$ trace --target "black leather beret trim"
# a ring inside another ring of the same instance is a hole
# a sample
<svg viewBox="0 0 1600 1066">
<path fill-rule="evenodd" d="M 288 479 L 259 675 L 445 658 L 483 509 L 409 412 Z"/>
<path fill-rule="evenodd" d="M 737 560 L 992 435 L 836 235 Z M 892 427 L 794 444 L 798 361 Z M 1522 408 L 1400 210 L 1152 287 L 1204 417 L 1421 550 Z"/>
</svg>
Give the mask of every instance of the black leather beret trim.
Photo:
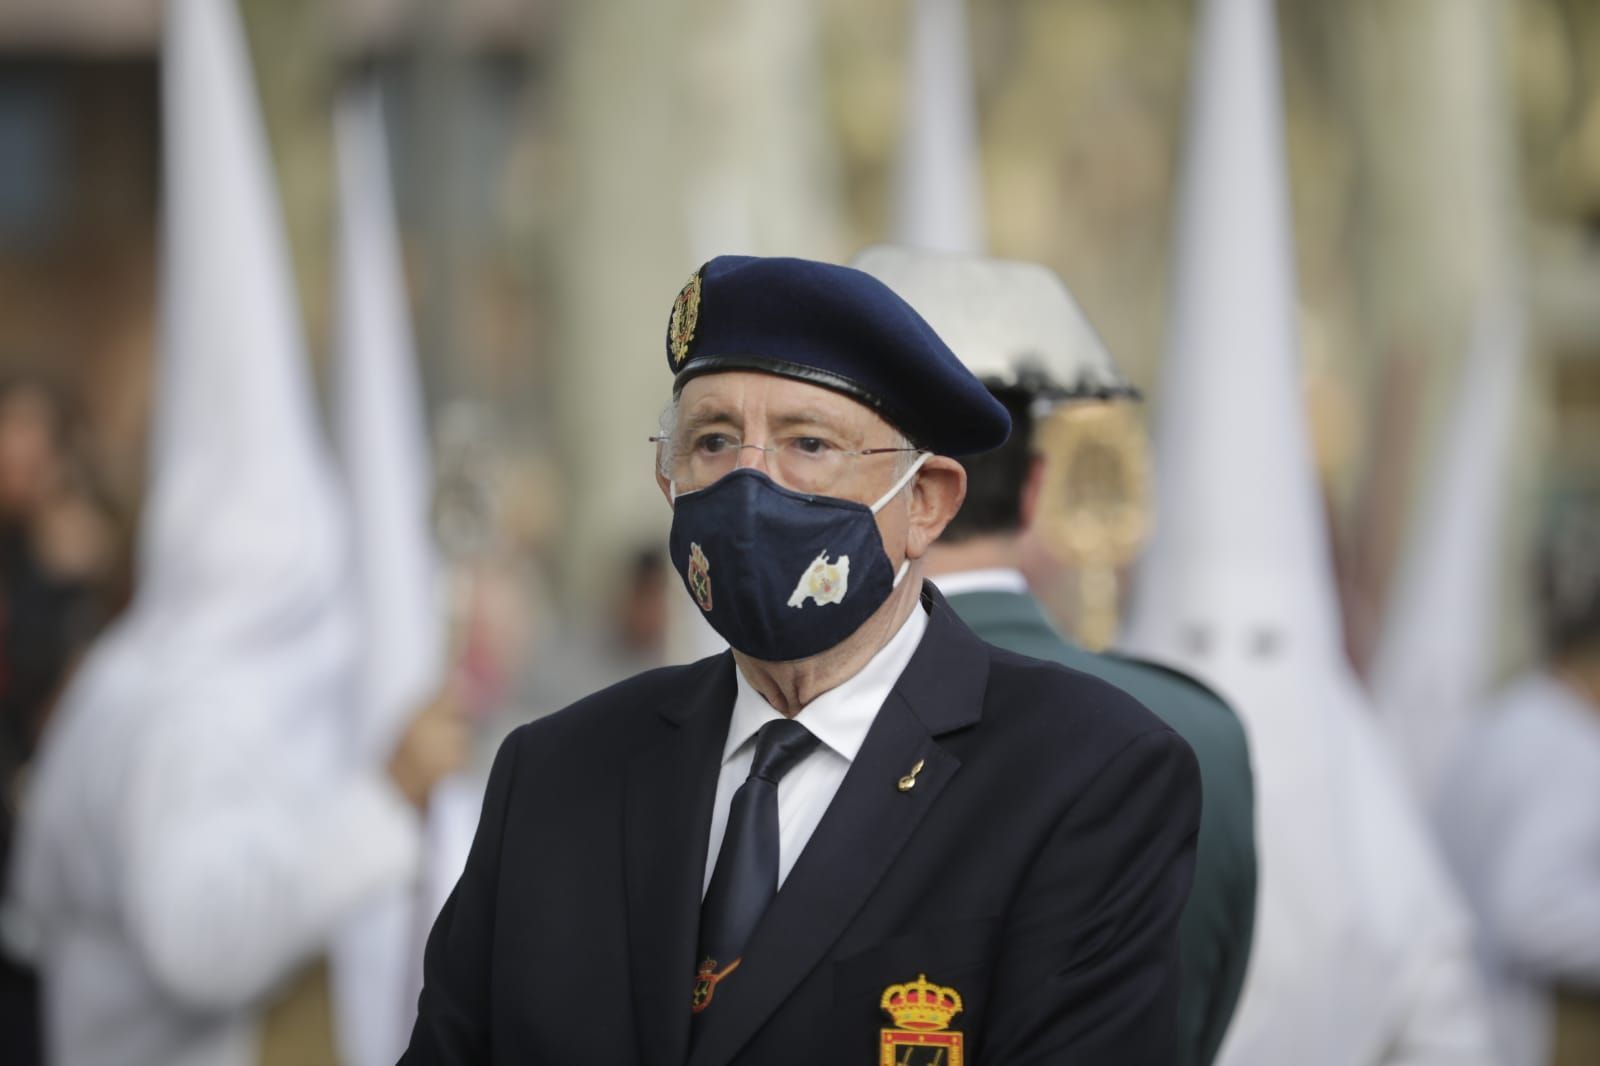
<svg viewBox="0 0 1600 1066">
<path fill-rule="evenodd" d="M 678 395 L 688 380 L 705 373 L 744 370 L 758 371 L 791 378 L 839 392 L 877 412 L 918 445 L 922 436 L 893 407 L 852 380 L 812 366 L 756 355 L 724 355 L 692 357 L 676 374 L 673 386 L 674 396 Z"/>
<path fill-rule="evenodd" d="M 1039 399 L 1052 402 L 1083 400 L 1105 401 L 1122 400 L 1133 402 L 1143 402 L 1144 396 L 1139 388 L 1126 382 L 1109 384 L 1081 380 L 1069 385 L 1063 385 L 1047 379 L 1026 377 L 1013 381 L 986 376 L 980 379 L 989 389 L 1013 389 Z"/>
</svg>

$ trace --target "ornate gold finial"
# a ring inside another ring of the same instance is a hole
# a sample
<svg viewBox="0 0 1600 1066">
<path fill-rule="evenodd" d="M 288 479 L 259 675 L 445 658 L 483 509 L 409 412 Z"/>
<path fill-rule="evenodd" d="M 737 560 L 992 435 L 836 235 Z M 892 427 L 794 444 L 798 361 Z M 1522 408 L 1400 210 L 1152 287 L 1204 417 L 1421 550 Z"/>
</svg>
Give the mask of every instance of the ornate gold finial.
<svg viewBox="0 0 1600 1066">
<path fill-rule="evenodd" d="M 1146 437 L 1130 408 L 1113 404 L 1067 404 L 1039 424 L 1039 444 L 1046 463 L 1036 525 L 1040 538 L 1056 559 L 1072 569 L 1077 601 L 1071 610 L 1073 635 L 1091 651 L 1106 648 L 1117 633 L 1120 603 L 1119 571 L 1137 557 L 1152 519 L 1147 490 L 1148 468 Z"/>
<path fill-rule="evenodd" d="M 683 287 L 674 302 L 669 325 L 669 346 L 674 368 L 680 367 L 686 357 L 697 326 L 702 288 L 701 272 L 697 270 Z"/>
<path fill-rule="evenodd" d="M 955 1015 L 963 1010 L 962 998 L 955 989 L 930 983 L 924 973 L 914 982 L 887 986 L 883 994 L 880 1005 L 893 1019 L 895 1025 L 901 1029 L 917 1031 L 936 1031 L 946 1029 Z"/>
</svg>

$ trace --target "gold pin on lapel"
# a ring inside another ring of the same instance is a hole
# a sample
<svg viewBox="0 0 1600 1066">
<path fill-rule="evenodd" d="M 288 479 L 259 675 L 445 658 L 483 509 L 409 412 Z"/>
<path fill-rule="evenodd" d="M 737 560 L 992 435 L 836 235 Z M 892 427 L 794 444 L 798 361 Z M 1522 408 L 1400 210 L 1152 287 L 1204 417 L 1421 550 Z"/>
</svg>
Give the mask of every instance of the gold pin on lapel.
<svg viewBox="0 0 1600 1066">
<path fill-rule="evenodd" d="M 926 761 L 919 759 L 906 775 L 899 779 L 897 786 L 900 792 L 909 792 L 915 787 L 917 777 L 924 767 Z"/>
</svg>

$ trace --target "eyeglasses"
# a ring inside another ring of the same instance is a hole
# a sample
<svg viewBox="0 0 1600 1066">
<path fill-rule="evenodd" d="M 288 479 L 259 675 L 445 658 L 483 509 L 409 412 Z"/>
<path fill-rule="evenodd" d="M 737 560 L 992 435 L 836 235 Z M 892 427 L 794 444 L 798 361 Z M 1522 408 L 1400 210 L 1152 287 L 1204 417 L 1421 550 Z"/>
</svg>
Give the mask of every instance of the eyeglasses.
<svg viewBox="0 0 1600 1066">
<path fill-rule="evenodd" d="M 886 447 L 863 449 L 845 449 L 817 436 L 800 435 L 781 437 L 767 445 L 746 444 L 727 432 L 700 432 L 685 441 L 666 435 L 653 435 L 648 440 L 662 447 L 661 472 L 672 478 L 680 494 L 706 487 L 737 468 L 742 450 L 748 449 L 763 453 L 767 473 L 780 485 L 802 493 L 827 494 L 836 486 L 855 460 L 869 456 L 897 453 L 920 453 L 922 449 L 911 447 Z"/>
</svg>

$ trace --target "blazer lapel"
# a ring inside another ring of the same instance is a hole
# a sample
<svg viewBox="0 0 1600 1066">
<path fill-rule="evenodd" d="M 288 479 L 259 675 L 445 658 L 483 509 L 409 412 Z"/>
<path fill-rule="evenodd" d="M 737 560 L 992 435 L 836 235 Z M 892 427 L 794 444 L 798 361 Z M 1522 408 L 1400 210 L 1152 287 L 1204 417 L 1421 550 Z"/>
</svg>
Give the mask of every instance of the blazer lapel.
<svg viewBox="0 0 1600 1066">
<path fill-rule="evenodd" d="M 934 739 L 944 733 L 975 724 L 980 719 L 988 666 L 987 649 L 959 622 L 931 585 L 923 592 L 933 609 L 924 639 L 879 713 L 820 824 L 749 941 L 737 978 L 718 988 L 715 1006 L 703 1016 L 688 1066 L 720 1066 L 734 1056 L 789 994 L 820 962 L 865 902 L 961 764 Z M 911 789 L 901 792 L 897 784 L 920 759 L 924 763 Z"/>
<path fill-rule="evenodd" d="M 728 723 L 735 695 L 732 656 L 727 653 L 707 665 L 706 674 L 679 703 L 662 708 L 650 726 L 655 732 L 629 759 L 623 827 L 629 949 L 635 1014 L 641 1064 L 678 1066 L 687 1055 L 694 959 L 710 817 Z"/>
</svg>

